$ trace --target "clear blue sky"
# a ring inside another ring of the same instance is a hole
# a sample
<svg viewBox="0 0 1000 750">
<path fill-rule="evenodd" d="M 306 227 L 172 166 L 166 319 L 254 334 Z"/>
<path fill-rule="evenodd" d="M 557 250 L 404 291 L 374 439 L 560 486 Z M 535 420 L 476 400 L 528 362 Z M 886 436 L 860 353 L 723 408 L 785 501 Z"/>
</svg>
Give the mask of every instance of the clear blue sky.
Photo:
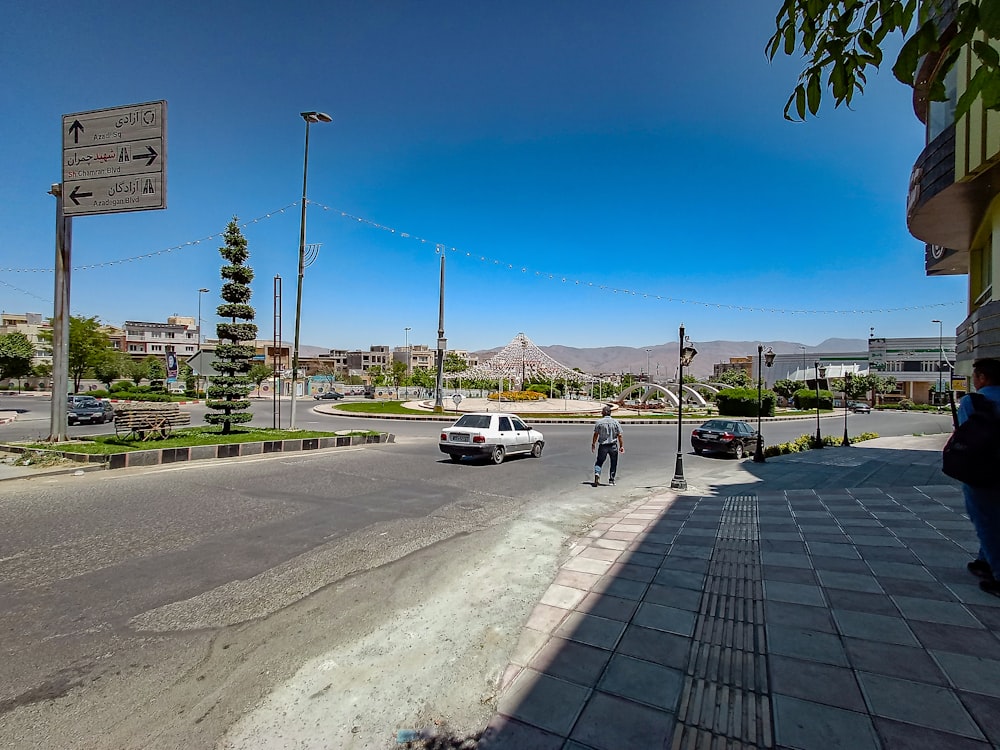
<svg viewBox="0 0 1000 750">
<path fill-rule="evenodd" d="M 909 90 L 893 80 L 889 61 L 851 111 L 825 106 L 820 118 L 801 125 L 782 120 L 782 108 L 799 72 L 793 59 L 768 63 L 763 51 L 780 0 L 708 3 L 558 1 L 554 2 L 197 2 L 145 4 L 11 3 L 0 36 L 3 178 L 0 182 L 0 307 L 7 311 L 52 313 L 54 252 L 54 199 L 46 192 L 61 176 L 61 115 L 160 99 L 168 102 L 168 209 L 75 218 L 71 310 L 112 323 L 197 314 L 198 288 L 208 287 L 201 309 L 206 328 L 214 325 L 219 284 L 219 234 L 234 214 L 247 226 L 260 338 L 272 338 L 272 278 L 284 278 L 284 339 L 292 339 L 304 136 L 301 110 L 325 110 L 335 122 L 311 126 L 307 242 L 323 244 L 305 278 L 301 343 L 336 349 L 405 343 L 435 345 L 438 310 L 439 243 L 446 247 L 446 334 L 451 348 L 480 349 L 504 345 L 521 330 L 540 345 L 647 346 L 675 340 L 682 321 L 692 339 L 791 340 L 813 345 L 829 337 L 935 336 L 939 317 L 949 335 L 964 317 L 965 277 L 925 278 L 922 245 L 905 231 L 908 174 L 923 145 L 922 125 L 913 116 Z"/>
</svg>

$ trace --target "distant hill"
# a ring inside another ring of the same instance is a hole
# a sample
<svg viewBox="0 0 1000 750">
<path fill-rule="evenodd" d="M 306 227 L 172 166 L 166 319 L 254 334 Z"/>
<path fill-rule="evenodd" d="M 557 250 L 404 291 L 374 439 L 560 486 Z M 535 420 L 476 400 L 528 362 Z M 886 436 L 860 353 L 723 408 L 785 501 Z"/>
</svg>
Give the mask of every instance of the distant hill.
<svg viewBox="0 0 1000 750">
<path fill-rule="evenodd" d="M 649 349 L 649 366 L 654 375 L 673 376 L 677 367 L 678 347 L 676 342 L 639 348 L 631 347 L 576 348 L 559 345 L 539 346 L 541 350 L 565 366 L 593 373 L 631 372 L 637 374 L 646 369 L 646 349 Z M 864 339 L 830 338 L 815 346 L 802 345 L 796 342 L 782 341 L 719 341 L 693 342 L 698 354 L 688 371 L 695 377 L 704 378 L 712 373 L 713 365 L 720 362 L 728 362 L 731 357 L 756 356 L 758 344 L 762 344 L 780 354 L 797 354 L 804 350 L 807 357 L 816 353 L 867 352 L 868 342 Z M 502 347 L 476 351 L 482 363 L 498 352 Z"/>
</svg>

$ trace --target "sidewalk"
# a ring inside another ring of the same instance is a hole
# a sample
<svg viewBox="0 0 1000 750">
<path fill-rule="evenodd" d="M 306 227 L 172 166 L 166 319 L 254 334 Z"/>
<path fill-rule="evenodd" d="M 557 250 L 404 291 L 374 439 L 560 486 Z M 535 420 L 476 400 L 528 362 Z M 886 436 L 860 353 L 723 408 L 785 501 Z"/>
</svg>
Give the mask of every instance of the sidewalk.
<svg viewBox="0 0 1000 750">
<path fill-rule="evenodd" d="M 529 620 L 505 676 L 498 711 L 479 743 L 479 749 L 566 750 L 797 748 L 808 750 L 899 748 L 987 748 L 1000 746 L 1000 600 L 982 592 L 964 566 L 977 548 L 959 486 L 939 473 L 940 450 L 947 435 L 883 438 L 848 448 L 831 448 L 769 459 L 763 464 L 728 462 L 734 470 L 712 488 L 661 494 L 599 521 L 574 547 Z"/>
</svg>

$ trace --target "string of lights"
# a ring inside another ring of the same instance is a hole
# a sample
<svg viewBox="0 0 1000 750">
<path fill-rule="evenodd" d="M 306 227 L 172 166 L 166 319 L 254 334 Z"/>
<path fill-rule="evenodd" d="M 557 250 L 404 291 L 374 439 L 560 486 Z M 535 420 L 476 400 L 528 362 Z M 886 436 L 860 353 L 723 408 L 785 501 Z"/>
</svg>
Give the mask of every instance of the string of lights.
<svg viewBox="0 0 1000 750">
<path fill-rule="evenodd" d="M 72 271 L 86 271 L 145 260 L 191 247 L 197 246 L 205 242 L 209 242 L 224 237 L 224 230 L 199 239 L 189 241 L 173 246 L 130 257 L 73 267 Z M 260 223 L 299 205 L 298 200 L 281 208 L 240 224 L 242 229 L 247 229 L 250 225 Z M 0 268 L 0 273 L 52 273 L 55 269 L 50 268 Z"/>
<path fill-rule="evenodd" d="M 743 312 L 791 315 L 859 315 L 926 310 L 965 304 L 962 300 L 888 308 L 848 309 L 793 309 L 754 305 L 742 305 L 681 298 L 575 278 L 570 275 L 531 269 L 502 260 L 462 250 L 359 216 L 310 200 L 311 204 L 349 220 L 410 240 L 434 247 L 435 254 L 450 253 L 476 260 L 482 263 L 536 277 L 613 294 L 708 308 Z M 202 244 L 222 237 L 225 232 L 221 232 L 166 248 L 134 256 L 74 267 L 73 271 L 85 271 L 145 260 Z M 241 224 L 243 229 L 300 205 L 298 200 L 281 208 Z M 54 268 L 0 268 L 0 273 L 52 273 Z"/>
<path fill-rule="evenodd" d="M 307 201 L 328 211 L 336 213 L 342 217 L 407 239 L 434 246 L 436 253 L 449 252 L 469 258 L 476 259 L 480 262 L 537 277 L 611 293 L 660 301 L 711 308 L 750 312 L 797 315 L 856 315 L 924 310 L 964 304 L 963 301 L 942 302 L 891 308 L 814 310 L 777 308 L 757 305 L 738 305 L 679 298 L 643 291 L 622 288 L 600 283 L 572 278 L 568 275 L 535 270 L 445 245 L 404 231 L 312 201 Z"/>
</svg>

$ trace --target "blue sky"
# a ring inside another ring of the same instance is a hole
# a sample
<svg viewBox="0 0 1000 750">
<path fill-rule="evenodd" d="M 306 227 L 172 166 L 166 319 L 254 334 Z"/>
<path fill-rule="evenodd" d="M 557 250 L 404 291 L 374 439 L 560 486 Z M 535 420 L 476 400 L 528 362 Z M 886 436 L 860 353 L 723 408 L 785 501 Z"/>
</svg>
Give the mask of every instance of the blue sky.
<svg viewBox="0 0 1000 750">
<path fill-rule="evenodd" d="M 327 111 L 335 121 L 311 126 L 306 241 L 323 245 L 304 282 L 301 343 L 340 349 L 405 343 L 436 345 L 440 244 L 446 257 L 445 328 L 450 347 L 474 350 L 504 345 L 521 330 L 540 345 L 641 347 L 675 340 L 682 321 L 693 340 L 791 340 L 814 345 L 829 337 L 936 336 L 940 317 L 948 334 L 964 317 L 965 277 L 926 278 L 922 245 L 905 231 L 905 202 L 909 172 L 923 145 L 923 129 L 912 113 L 910 91 L 893 79 L 888 62 L 851 110 L 827 107 L 807 124 L 783 121 L 782 108 L 799 72 L 795 59 L 769 63 L 763 53 L 779 0 L 711 3 L 629 2 L 300 2 L 179 2 L 141 4 L 11 4 L 0 37 L 3 178 L 0 182 L 0 308 L 52 314 L 55 201 L 46 191 L 61 178 L 61 115 L 155 100 L 168 101 L 168 207 L 164 210 L 77 217 L 73 222 L 72 311 L 113 323 L 197 314 L 199 287 L 206 330 L 216 322 L 220 233 L 233 215 L 246 224 L 261 339 L 273 336 L 273 276 L 283 277 L 283 338 L 291 341 L 294 320 L 305 110 Z"/>
</svg>

